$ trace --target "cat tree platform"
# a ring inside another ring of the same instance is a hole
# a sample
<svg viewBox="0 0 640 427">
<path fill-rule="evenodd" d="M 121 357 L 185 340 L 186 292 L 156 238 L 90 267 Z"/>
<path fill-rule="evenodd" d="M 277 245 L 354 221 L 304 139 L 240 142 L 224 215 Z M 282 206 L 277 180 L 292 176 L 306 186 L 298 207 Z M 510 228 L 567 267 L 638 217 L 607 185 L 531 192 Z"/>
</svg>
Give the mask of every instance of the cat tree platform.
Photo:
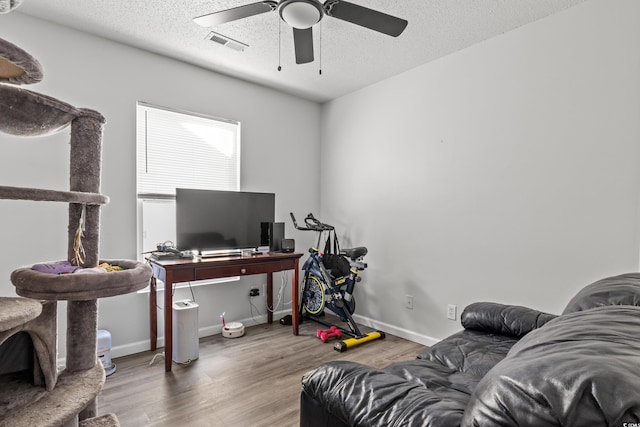
<svg viewBox="0 0 640 427">
<path fill-rule="evenodd" d="M 0 199 L 15 200 L 45 201 L 58 202 L 74 203 L 90 205 L 100 205 L 107 204 L 109 200 L 108 196 L 93 193 L 74 191 L 63 191 L 21 187 L 0 186 Z"/>
<path fill-rule="evenodd" d="M 3 403 L 3 410 L 9 410 L 9 414 L 0 414 L 0 427 L 29 427 L 46 425 L 51 426 L 64 426 L 77 419 L 77 415 L 98 396 L 105 382 L 105 372 L 99 361 L 93 368 L 71 373 L 63 371 L 59 374 L 56 386 L 53 390 L 47 391 L 43 388 L 34 388 L 30 382 L 14 378 L 4 378 L 0 386 L 0 399 Z M 112 426 L 118 424 L 108 424 Z"/>
<path fill-rule="evenodd" d="M 10 277 L 17 294 L 28 298 L 0 298 L 0 341 L 18 332 L 27 332 L 32 338 L 34 346 L 34 362 L 33 379 L 23 373 L 0 376 L 0 427 L 67 426 L 96 427 L 106 426 L 119 427 L 118 419 L 112 413 L 96 417 L 95 401 L 105 382 L 105 373 L 102 364 L 97 360 L 95 345 L 85 345 L 95 341 L 95 327 L 98 299 L 137 291 L 148 285 L 152 269 L 144 263 L 128 260 L 110 260 L 105 262 L 124 269 L 112 272 L 56 274 L 44 273 L 25 267 L 15 270 Z M 69 301 L 68 354 L 67 368 L 58 372 L 56 366 L 56 307 L 59 300 Z M 89 408 L 85 417 L 77 417 Z"/>
<path fill-rule="evenodd" d="M 151 269 L 147 264 L 129 260 L 104 260 L 99 263 L 105 262 L 111 265 L 122 267 L 124 270 L 105 273 L 88 273 L 82 274 L 76 273 L 59 275 L 39 272 L 26 267 L 15 270 L 11 275 L 11 282 L 15 285 L 17 294 L 21 296 L 36 299 L 53 300 L 82 301 L 108 297 L 134 292 L 144 288 L 149 284 Z"/>
<path fill-rule="evenodd" d="M 28 299 L 11 297 L 0 299 L 0 333 L 22 325 L 34 319 L 40 315 L 42 311 L 42 305 L 39 301 Z"/>
</svg>

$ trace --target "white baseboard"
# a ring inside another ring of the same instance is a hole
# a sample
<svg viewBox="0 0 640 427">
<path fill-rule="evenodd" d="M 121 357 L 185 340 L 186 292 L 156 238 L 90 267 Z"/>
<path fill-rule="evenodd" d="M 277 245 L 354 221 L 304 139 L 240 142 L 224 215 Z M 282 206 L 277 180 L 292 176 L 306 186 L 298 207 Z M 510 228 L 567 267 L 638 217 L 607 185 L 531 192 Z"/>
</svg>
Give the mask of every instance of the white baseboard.
<svg viewBox="0 0 640 427">
<path fill-rule="evenodd" d="M 382 322 L 363 316 L 355 314 L 353 317 L 358 324 L 372 328 L 387 333 L 397 336 L 401 338 L 427 346 L 432 346 L 441 340 L 424 335 L 402 328 Z"/>
<path fill-rule="evenodd" d="M 378 330 L 427 346 L 431 346 L 438 342 L 438 339 L 417 333 L 412 331 L 356 314 L 352 316 L 358 324 Z M 111 352 L 111 358 L 116 358 L 138 353 L 149 351 L 150 345 L 149 339 L 112 347 Z M 222 324 L 200 327 L 197 335 L 201 338 L 222 333 Z M 239 320 L 242 323 L 247 327 L 255 325 L 267 323 L 267 316 L 266 314 Z M 291 309 L 279 311 L 274 314 L 275 321 L 287 314 L 291 314 Z M 164 347 L 164 336 L 159 336 L 157 342 L 157 347 L 160 348 Z M 65 358 L 58 359 L 58 366 L 65 366 Z"/>
<path fill-rule="evenodd" d="M 115 358 L 143 352 L 150 350 L 150 340 L 145 340 L 118 346 L 113 346 L 111 350 L 111 357 Z M 201 338 L 222 333 L 222 324 L 216 324 L 199 328 L 198 333 L 198 337 Z M 267 315 L 265 314 L 243 319 L 237 320 L 247 327 L 267 323 Z M 291 313 L 290 309 L 286 310 L 278 311 L 274 314 L 274 322 L 277 322 L 279 318 Z M 164 336 L 158 336 L 157 343 L 157 347 L 160 348 L 164 347 Z"/>
</svg>

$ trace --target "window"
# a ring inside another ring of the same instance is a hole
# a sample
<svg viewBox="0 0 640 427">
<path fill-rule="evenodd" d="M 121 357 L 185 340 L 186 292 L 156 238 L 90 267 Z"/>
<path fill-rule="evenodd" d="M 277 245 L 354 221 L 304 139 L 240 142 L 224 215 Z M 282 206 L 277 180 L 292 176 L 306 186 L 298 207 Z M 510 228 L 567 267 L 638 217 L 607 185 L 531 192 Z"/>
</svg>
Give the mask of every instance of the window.
<svg viewBox="0 0 640 427">
<path fill-rule="evenodd" d="M 240 185 L 240 123 L 193 113 L 168 109 L 139 102 L 137 106 L 137 190 L 139 223 L 138 230 L 138 246 L 141 259 L 142 253 L 154 250 L 157 244 L 167 241 L 175 242 L 176 237 L 175 222 L 175 188 L 184 188 L 239 191 Z"/>
</svg>

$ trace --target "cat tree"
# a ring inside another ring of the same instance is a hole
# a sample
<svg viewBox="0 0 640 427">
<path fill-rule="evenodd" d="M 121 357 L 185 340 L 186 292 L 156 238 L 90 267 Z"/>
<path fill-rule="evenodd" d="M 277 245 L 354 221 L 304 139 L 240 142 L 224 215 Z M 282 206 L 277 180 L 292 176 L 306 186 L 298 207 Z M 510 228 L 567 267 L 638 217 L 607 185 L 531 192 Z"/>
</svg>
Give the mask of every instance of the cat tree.
<svg viewBox="0 0 640 427">
<path fill-rule="evenodd" d="M 69 207 L 67 261 L 82 269 L 93 268 L 104 262 L 121 267 L 121 271 L 105 273 L 65 274 L 44 273 L 28 267 L 19 268 L 10 275 L 19 297 L 0 298 L 0 346 L 15 345 L 17 349 L 22 341 L 30 339 L 28 359 L 32 360 L 31 375 L 16 374 L 0 375 L 0 427 L 66 426 L 119 426 L 117 419 L 113 413 L 97 417 L 96 398 L 104 384 L 105 374 L 96 352 L 97 320 L 97 299 L 136 291 L 148 285 L 152 271 L 147 264 L 126 260 L 99 260 L 99 237 L 100 207 L 108 202 L 108 197 L 100 194 L 102 128 L 106 119 L 96 111 L 75 107 L 48 96 L 19 88 L 14 85 L 35 83 L 42 79 L 42 70 L 39 62 L 16 46 L 0 38 L 0 132 L 27 137 L 46 136 L 70 127 L 70 191 L 0 186 L 0 199 L 24 200 L 67 203 Z M 57 367 L 57 301 L 67 300 L 66 367 L 60 371 Z"/>
</svg>

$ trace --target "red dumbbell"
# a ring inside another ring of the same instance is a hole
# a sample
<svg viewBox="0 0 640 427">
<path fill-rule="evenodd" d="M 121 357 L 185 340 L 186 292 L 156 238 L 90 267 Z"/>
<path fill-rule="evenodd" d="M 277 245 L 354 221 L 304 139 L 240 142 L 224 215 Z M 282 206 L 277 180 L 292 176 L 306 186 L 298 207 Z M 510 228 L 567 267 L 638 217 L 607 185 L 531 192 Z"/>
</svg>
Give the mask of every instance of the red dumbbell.
<svg viewBox="0 0 640 427">
<path fill-rule="evenodd" d="M 325 343 L 331 338 L 341 338 L 342 336 L 342 332 L 339 328 L 335 326 L 331 326 L 328 330 L 317 329 L 316 334 L 317 337 L 324 343 Z"/>
</svg>

